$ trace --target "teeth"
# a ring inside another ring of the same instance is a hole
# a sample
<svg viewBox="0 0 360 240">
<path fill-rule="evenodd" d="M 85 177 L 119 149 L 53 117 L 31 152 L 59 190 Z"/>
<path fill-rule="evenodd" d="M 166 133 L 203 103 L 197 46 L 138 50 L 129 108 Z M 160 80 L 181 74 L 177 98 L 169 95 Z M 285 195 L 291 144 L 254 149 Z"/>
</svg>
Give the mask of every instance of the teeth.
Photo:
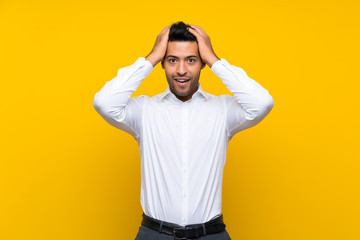
<svg viewBox="0 0 360 240">
<path fill-rule="evenodd" d="M 177 81 L 181 83 L 189 81 L 189 79 L 187 80 L 182 80 L 174 79 Z"/>
</svg>

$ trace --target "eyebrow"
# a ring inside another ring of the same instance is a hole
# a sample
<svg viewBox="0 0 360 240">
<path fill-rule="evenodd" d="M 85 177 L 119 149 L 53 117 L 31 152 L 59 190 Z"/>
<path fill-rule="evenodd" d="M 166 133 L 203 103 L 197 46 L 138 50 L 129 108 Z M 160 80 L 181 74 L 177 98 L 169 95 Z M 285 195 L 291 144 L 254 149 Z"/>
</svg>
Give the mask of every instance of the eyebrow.
<svg viewBox="0 0 360 240">
<path fill-rule="evenodd" d="M 173 55 L 169 55 L 165 58 L 177 58 L 178 60 L 179 57 Z M 191 55 L 186 57 L 184 58 L 198 58 L 198 57 L 194 55 Z"/>
</svg>

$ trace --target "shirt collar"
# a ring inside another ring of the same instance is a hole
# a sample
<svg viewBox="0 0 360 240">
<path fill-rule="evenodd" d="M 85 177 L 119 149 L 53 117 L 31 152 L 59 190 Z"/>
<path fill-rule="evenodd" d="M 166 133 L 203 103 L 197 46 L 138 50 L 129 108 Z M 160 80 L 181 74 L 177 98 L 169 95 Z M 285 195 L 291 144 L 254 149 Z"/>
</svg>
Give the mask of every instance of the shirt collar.
<svg viewBox="0 0 360 240">
<path fill-rule="evenodd" d="M 208 99 L 209 98 L 206 92 L 204 92 L 202 88 L 200 83 L 199 82 L 199 86 L 197 90 L 193 95 L 191 99 L 192 99 L 195 97 L 196 99 L 197 95 L 201 95 L 202 96 L 206 99 Z M 161 100 L 163 100 L 166 96 L 170 94 L 171 95 L 176 98 L 176 97 L 171 91 L 169 87 L 169 85 L 168 85 L 165 91 L 161 94 L 160 99 Z"/>
</svg>

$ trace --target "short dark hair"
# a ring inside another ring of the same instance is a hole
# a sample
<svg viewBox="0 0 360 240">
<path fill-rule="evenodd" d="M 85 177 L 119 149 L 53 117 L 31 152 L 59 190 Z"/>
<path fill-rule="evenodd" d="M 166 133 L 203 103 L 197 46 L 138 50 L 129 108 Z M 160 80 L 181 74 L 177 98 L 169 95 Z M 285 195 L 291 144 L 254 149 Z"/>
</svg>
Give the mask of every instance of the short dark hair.
<svg viewBox="0 0 360 240">
<path fill-rule="evenodd" d="M 172 24 L 170 30 L 168 39 L 169 43 L 171 41 L 197 41 L 196 37 L 186 29 L 189 27 L 190 27 L 190 25 L 183 23 L 185 22 L 180 21 L 179 22 Z"/>
</svg>

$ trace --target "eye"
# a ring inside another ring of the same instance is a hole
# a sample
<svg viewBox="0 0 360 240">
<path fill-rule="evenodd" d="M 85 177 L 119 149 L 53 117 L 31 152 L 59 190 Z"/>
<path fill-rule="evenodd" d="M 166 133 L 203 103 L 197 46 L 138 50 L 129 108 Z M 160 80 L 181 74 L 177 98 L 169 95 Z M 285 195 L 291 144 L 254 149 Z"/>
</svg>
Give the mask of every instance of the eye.
<svg viewBox="0 0 360 240">
<path fill-rule="evenodd" d="M 170 64 L 171 63 L 175 63 L 176 59 L 169 59 Z"/>
<path fill-rule="evenodd" d="M 196 61 L 195 59 L 188 59 L 189 62 L 192 63 Z"/>
</svg>

